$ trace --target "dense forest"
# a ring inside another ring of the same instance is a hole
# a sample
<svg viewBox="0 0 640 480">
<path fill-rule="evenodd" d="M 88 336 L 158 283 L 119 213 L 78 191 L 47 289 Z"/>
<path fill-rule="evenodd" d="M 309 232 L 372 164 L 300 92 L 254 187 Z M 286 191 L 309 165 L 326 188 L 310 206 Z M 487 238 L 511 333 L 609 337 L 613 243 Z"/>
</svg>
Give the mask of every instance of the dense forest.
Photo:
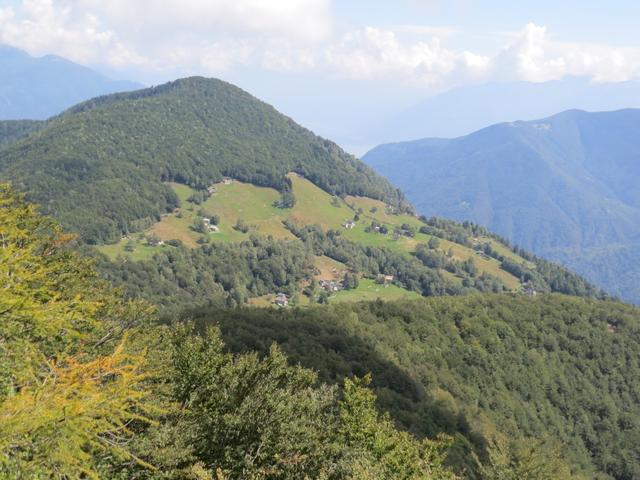
<svg viewBox="0 0 640 480">
<path fill-rule="evenodd" d="M 231 311 L 212 309 L 191 310 L 183 314 L 184 319 L 195 320 L 200 329 L 213 325 L 219 326 L 228 345 L 235 352 L 255 351 L 266 352 L 273 341 L 277 342 L 293 363 L 318 370 L 321 381 L 338 382 L 345 376 L 372 373 L 380 407 L 389 410 L 400 425 L 418 435 L 434 436 L 443 432 L 456 439 L 448 460 L 467 478 L 503 478 L 483 476 L 470 459 L 486 459 L 486 450 L 503 436 L 513 445 L 543 440 L 542 448 L 558 449 L 575 475 L 587 478 L 626 480 L 639 478 L 640 432 L 640 333 L 640 310 L 623 304 L 549 294 L 532 298 L 510 294 L 490 295 L 486 294 L 412 301 L 360 303 L 291 310 L 242 309 Z"/>
<path fill-rule="evenodd" d="M 58 225 L 38 213 L 4 185 L 0 187 L 0 275 L 4 280 L 0 303 L 0 477 L 8 479 L 88 478 L 129 479 L 294 479 L 301 478 L 352 479 L 392 478 L 452 480 L 457 477 L 441 462 L 451 442 L 447 437 L 422 441 L 396 428 L 389 417 L 376 411 L 374 394 L 368 388 L 369 376 L 346 378 L 339 388 L 320 383 L 314 371 L 290 364 L 275 344 L 266 355 L 226 353 L 220 333 L 214 327 L 198 333 L 186 324 L 163 326 L 156 322 L 154 310 L 149 304 L 126 301 L 98 279 L 89 262 L 67 248 L 72 237 L 63 233 Z"/>
<path fill-rule="evenodd" d="M 42 205 L 44 211 L 53 215 L 88 243 L 116 242 L 126 232 L 139 230 L 141 225 L 176 207 L 179 200 L 164 182 L 175 181 L 203 189 L 227 176 L 258 185 L 273 187 L 282 192 L 287 203 L 293 201 L 286 173 L 297 172 L 333 195 L 362 195 L 382 200 L 397 207 L 408 208 L 401 193 L 367 166 L 329 141 L 316 136 L 269 106 L 236 87 L 218 80 L 199 78 L 188 78 L 153 88 L 101 97 L 83 103 L 48 121 L 40 131 L 0 148 L 0 175 L 5 181 L 11 180 L 16 188 L 29 194 L 29 199 Z"/>
<path fill-rule="evenodd" d="M 44 127 L 45 122 L 32 120 L 6 120 L 4 121 L 0 121 L 0 148 L 3 144 L 7 144 L 25 136 Z"/>
</svg>

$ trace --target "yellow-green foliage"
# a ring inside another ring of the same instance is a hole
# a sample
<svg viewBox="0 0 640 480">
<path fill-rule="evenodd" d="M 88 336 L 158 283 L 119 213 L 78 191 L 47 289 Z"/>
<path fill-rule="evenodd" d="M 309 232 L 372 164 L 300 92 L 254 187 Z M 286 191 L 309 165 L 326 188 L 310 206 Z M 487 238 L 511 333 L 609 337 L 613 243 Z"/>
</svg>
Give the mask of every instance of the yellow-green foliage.
<svg viewBox="0 0 640 480">
<path fill-rule="evenodd" d="M 495 441 L 490 451 L 490 460 L 483 468 L 483 475 L 494 480 L 583 480 L 583 475 L 572 474 L 561 455 L 562 447 L 555 442 L 529 438 L 523 440 L 510 442 L 502 440 Z"/>
<path fill-rule="evenodd" d="M 76 478 L 95 475 L 94 467 L 101 456 L 128 456 L 123 442 L 129 435 L 127 423 L 144 415 L 146 392 L 141 388 L 143 356 L 127 353 L 122 332 L 128 322 L 149 313 L 139 305 L 127 303 L 108 293 L 108 288 L 97 281 L 89 264 L 65 249 L 72 237 L 63 234 L 55 223 L 38 215 L 34 207 L 27 204 L 6 185 L 0 185 L 0 345 L 0 478 Z"/>
<path fill-rule="evenodd" d="M 360 480 L 387 479 L 396 479 L 417 480 L 422 479 L 445 480 L 453 480 L 457 478 L 451 471 L 443 466 L 444 455 L 449 444 L 445 437 L 435 441 L 429 440 L 416 441 L 409 433 L 399 431 L 395 428 L 388 414 L 380 415 L 375 407 L 375 394 L 367 388 L 370 382 L 370 375 L 362 379 L 346 379 L 344 383 L 344 399 L 340 403 L 340 432 L 350 449 L 349 468 L 349 478 Z"/>
</svg>

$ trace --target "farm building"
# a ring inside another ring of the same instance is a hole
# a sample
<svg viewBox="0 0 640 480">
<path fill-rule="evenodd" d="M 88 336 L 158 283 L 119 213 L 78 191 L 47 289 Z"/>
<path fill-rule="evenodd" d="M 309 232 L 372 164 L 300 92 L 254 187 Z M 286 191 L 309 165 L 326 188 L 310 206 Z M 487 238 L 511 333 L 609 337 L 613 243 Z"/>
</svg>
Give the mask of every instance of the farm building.
<svg viewBox="0 0 640 480">
<path fill-rule="evenodd" d="M 274 303 L 278 306 L 283 307 L 287 307 L 289 302 L 287 295 L 283 293 L 278 293 L 275 298 L 275 299 Z"/>
<path fill-rule="evenodd" d="M 348 220 L 343 223 L 343 227 L 350 230 L 351 229 L 352 229 L 356 226 L 356 222 L 352 220 Z"/>
<path fill-rule="evenodd" d="M 392 282 L 393 282 L 394 278 L 394 276 L 392 275 L 378 274 L 376 280 L 376 282 L 380 284 L 384 284 L 386 286 Z"/>
<path fill-rule="evenodd" d="M 320 280 L 319 282 L 319 286 L 324 290 L 330 292 L 336 292 L 341 290 L 344 288 L 342 283 L 338 281 L 332 280 Z"/>
</svg>

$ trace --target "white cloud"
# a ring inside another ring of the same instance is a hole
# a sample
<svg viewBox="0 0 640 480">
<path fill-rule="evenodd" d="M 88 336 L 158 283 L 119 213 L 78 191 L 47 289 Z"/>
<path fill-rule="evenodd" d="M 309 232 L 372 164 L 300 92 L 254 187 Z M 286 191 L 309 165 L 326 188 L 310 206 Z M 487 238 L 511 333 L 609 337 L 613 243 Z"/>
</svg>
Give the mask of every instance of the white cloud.
<svg viewBox="0 0 640 480">
<path fill-rule="evenodd" d="M 62 3 L 51 0 L 23 0 L 20 11 L 9 7 L 0 9 L 0 42 L 21 47 L 35 54 L 56 53 L 84 63 L 91 63 L 101 58 L 114 65 L 122 65 L 138 63 L 145 63 L 145 59 L 119 41 L 113 31 L 102 26 L 98 17 L 89 12 L 76 11 L 70 3 Z"/>
<path fill-rule="evenodd" d="M 271 44 L 311 45 L 324 40 L 330 35 L 333 28 L 329 0 L 168 0 L 161 2 L 154 0 L 23 0 L 19 8 L 0 7 L 0 42 L 21 47 L 33 54 L 56 53 L 79 62 L 93 64 L 106 63 L 113 67 L 137 66 L 162 71 L 202 69 L 207 73 L 223 71 L 239 64 L 247 63 L 252 55 L 259 55 Z"/>
<path fill-rule="evenodd" d="M 493 54 L 447 48 L 446 40 L 458 34 L 457 45 L 465 33 L 453 27 L 437 27 L 426 25 L 398 25 L 384 28 L 373 26 L 336 26 L 340 23 L 332 17 L 330 0 L 23 0 L 14 7 L 0 7 L 0 42 L 21 47 L 33 54 L 55 53 L 85 64 L 102 65 L 115 69 L 154 72 L 165 76 L 197 74 L 215 75 L 242 66 L 260 67 L 268 70 L 294 72 L 310 72 L 355 79 L 388 79 L 436 89 L 477 81 L 519 79 L 533 81 L 557 79 L 567 75 L 586 75 L 600 82 L 625 80 L 640 77 L 640 49 L 560 42 L 550 37 L 545 27 L 530 23 L 510 39 L 508 45 Z"/>
<path fill-rule="evenodd" d="M 549 38 L 546 27 L 530 23 L 493 59 L 494 75 L 500 78 L 513 78 L 537 82 L 559 79 L 567 75 L 592 77 L 595 82 L 614 82 L 637 78 L 640 74 L 640 48 L 623 48 L 601 45 L 556 42 Z"/>
<path fill-rule="evenodd" d="M 110 23 L 118 26 L 121 32 L 134 36 L 138 34 L 145 38 L 150 35 L 161 36 L 170 35 L 187 30 L 193 33 L 224 33 L 237 35 L 254 34 L 267 34 L 290 38 L 300 41 L 315 41 L 325 38 L 330 32 L 332 27 L 328 0 L 168 0 L 160 2 L 156 0 L 75 0 L 74 4 L 81 10 L 96 12 Z"/>
<path fill-rule="evenodd" d="M 407 44 L 401 41 L 395 32 L 371 27 L 345 34 L 339 42 L 329 47 L 325 54 L 327 67 L 337 72 L 357 78 L 370 78 L 384 76 L 394 76 L 436 87 L 440 86 L 454 75 L 462 77 L 481 75 L 489 62 L 488 58 L 466 52 L 457 52 L 444 48 L 438 38 L 434 36 L 429 42 L 421 41 Z"/>
</svg>

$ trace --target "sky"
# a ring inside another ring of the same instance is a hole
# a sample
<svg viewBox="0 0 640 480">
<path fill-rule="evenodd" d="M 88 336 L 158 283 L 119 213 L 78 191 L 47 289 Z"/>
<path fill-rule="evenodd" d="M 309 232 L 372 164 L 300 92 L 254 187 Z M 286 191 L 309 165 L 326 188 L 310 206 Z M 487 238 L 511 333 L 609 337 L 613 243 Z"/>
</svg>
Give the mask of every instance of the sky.
<svg viewBox="0 0 640 480">
<path fill-rule="evenodd" d="M 225 0 L 0 0 L 0 42 L 24 49 L 33 55 L 57 54 L 117 78 L 136 80 L 149 85 L 191 75 L 217 77 L 236 84 L 325 136 L 340 137 L 357 125 L 363 128 L 444 90 L 472 84 L 521 80 L 539 82 L 583 75 L 595 82 L 616 82 L 640 78 L 640 35 L 636 26 L 640 13 L 640 2 L 616 0 L 607 1 L 539 0 L 535 2 L 452 0 Z"/>
</svg>

